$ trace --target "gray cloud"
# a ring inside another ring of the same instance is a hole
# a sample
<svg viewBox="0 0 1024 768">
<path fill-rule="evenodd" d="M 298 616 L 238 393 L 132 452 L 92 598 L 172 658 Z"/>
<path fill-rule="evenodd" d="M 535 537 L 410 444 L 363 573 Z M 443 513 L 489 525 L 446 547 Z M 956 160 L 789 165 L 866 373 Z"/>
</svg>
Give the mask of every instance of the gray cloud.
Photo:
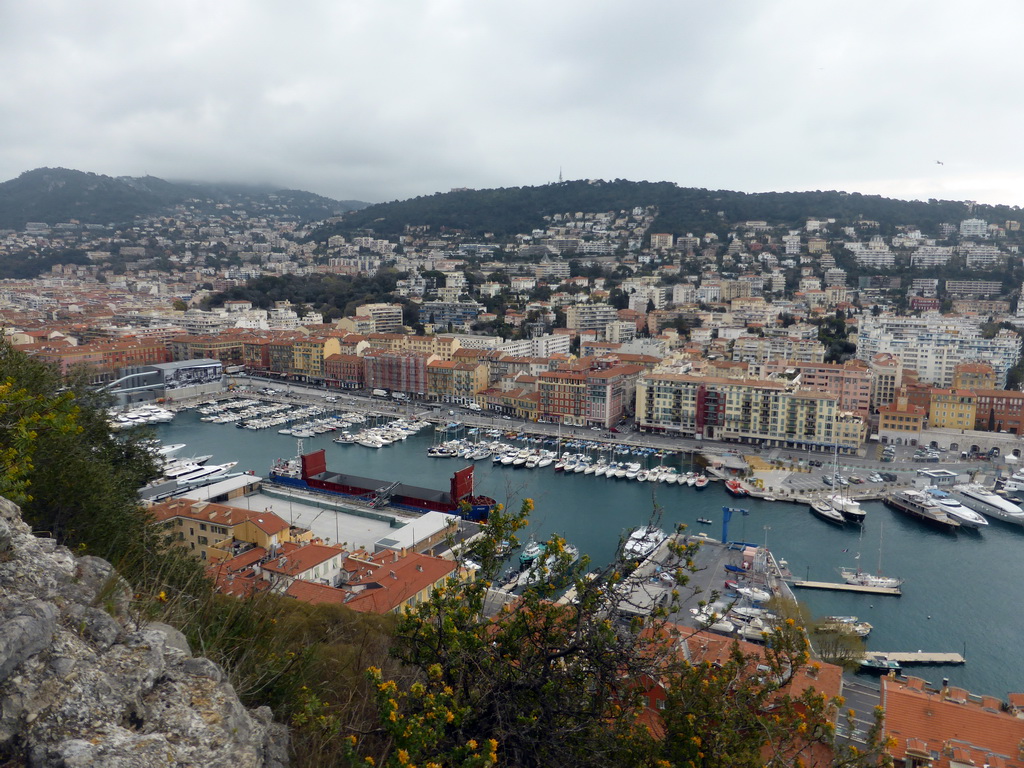
<svg viewBox="0 0 1024 768">
<path fill-rule="evenodd" d="M 725 2 L 548 3 L 520 2 L 318 0 L 287 6 L 272 1 L 164 4 L 41 0 L 0 9 L 0 113 L 0 179 L 35 167 L 60 165 L 99 173 L 270 182 L 343 198 L 389 200 L 463 186 L 479 187 L 539 184 L 554 180 L 562 166 L 567 178 L 628 178 L 749 191 L 835 188 L 903 197 L 972 199 L 1024 204 L 1024 163 L 1014 141 L 1022 110 L 1014 96 L 1024 65 L 1014 46 L 1024 7 L 1008 0 L 971 7 L 945 0 L 923 4 L 729 0 Z"/>
</svg>

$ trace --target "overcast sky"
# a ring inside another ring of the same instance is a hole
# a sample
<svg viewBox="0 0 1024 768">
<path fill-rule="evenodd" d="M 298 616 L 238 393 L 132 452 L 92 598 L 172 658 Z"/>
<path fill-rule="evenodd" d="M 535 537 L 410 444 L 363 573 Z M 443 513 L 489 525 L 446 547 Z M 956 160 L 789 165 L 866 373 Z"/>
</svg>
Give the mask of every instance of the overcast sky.
<svg viewBox="0 0 1024 768">
<path fill-rule="evenodd" d="M 113 2 L 105 0 L 6 0 L 0 6 L 0 181 L 40 166 L 59 166 L 105 174 L 274 183 L 343 199 L 386 201 L 447 190 L 544 184 L 558 179 L 619 178 L 744 191 L 837 189 L 912 199 L 938 198 L 1024 205 L 1022 1 L 729 0 L 633 2 L 561 0 L 360 0 Z"/>
</svg>

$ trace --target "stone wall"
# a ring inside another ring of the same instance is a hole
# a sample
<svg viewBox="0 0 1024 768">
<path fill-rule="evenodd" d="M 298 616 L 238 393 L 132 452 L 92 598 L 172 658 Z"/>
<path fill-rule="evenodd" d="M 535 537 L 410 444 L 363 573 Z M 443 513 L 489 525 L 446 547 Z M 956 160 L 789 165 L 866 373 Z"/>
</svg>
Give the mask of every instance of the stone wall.
<svg viewBox="0 0 1024 768">
<path fill-rule="evenodd" d="M 184 637 L 170 626 L 151 623 L 140 628 L 128 616 L 131 588 L 106 561 L 93 557 L 77 557 L 51 539 L 35 537 L 21 518 L 19 507 L 0 497 L 0 764 L 43 768 L 189 766 L 208 768 L 284 768 L 288 763 L 287 729 L 273 722 L 268 707 L 250 711 L 242 705 L 222 669 L 207 659 L 192 657 Z"/>
</svg>

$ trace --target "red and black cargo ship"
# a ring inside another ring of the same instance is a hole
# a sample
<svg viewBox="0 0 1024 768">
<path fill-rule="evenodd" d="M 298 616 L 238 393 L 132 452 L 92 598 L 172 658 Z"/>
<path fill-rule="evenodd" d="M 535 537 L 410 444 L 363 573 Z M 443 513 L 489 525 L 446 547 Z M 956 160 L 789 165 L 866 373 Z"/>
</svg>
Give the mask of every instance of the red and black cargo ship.
<svg viewBox="0 0 1024 768">
<path fill-rule="evenodd" d="M 301 456 L 297 459 L 277 460 L 268 475 L 271 482 L 321 493 L 356 498 L 380 506 L 386 505 L 419 512 L 436 511 L 454 514 L 471 521 L 486 522 L 495 504 L 494 498 L 474 494 L 474 469 L 472 465 L 457 471 L 452 477 L 449 491 L 434 490 L 392 481 L 375 479 L 329 471 L 326 466 L 325 450 L 321 449 Z"/>
</svg>

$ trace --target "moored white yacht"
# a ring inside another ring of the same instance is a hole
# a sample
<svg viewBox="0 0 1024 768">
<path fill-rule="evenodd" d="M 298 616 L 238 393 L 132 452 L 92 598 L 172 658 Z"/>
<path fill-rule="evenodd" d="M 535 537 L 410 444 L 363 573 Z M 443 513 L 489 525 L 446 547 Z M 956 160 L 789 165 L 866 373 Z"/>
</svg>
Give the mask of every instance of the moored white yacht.
<svg viewBox="0 0 1024 768">
<path fill-rule="evenodd" d="M 973 484 L 952 486 L 951 495 L 969 508 L 984 515 L 1006 522 L 1024 526 L 1024 510 L 1018 505 L 993 493 L 981 485 Z"/>
<path fill-rule="evenodd" d="M 977 529 L 988 526 L 988 522 L 982 515 L 966 506 L 946 492 L 938 488 L 930 487 L 925 490 L 943 510 L 949 516 L 957 520 L 962 527 Z"/>
</svg>

